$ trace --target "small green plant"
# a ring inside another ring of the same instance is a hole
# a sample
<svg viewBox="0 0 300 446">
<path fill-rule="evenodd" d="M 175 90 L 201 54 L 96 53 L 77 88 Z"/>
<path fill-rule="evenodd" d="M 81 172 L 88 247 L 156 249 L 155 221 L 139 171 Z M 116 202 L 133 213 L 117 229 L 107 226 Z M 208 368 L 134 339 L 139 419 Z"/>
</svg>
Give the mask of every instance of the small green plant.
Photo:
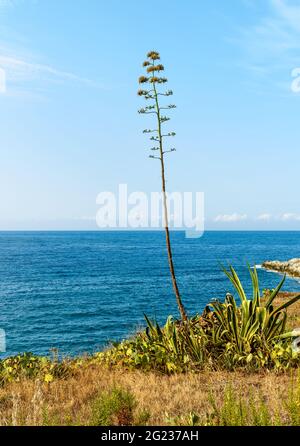
<svg viewBox="0 0 300 446">
<path fill-rule="evenodd" d="M 114 387 L 111 391 L 102 393 L 94 402 L 92 408 L 92 414 L 91 425 L 96 426 L 108 426 L 112 425 L 123 426 L 133 426 L 134 418 L 133 412 L 136 406 L 135 398 L 132 393 L 119 387 Z"/>
<path fill-rule="evenodd" d="M 137 426 L 146 426 L 151 418 L 151 414 L 149 410 L 145 409 L 143 409 L 136 415 L 135 424 Z"/>
<path fill-rule="evenodd" d="M 190 426 L 197 426 L 200 421 L 200 417 L 194 412 L 190 412 L 187 418 L 187 425 Z"/>
<path fill-rule="evenodd" d="M 251 393 L 247 396 L 242 396 L 241 392 L 233 388 L 232 384 L 230 384 L 225 387 L 222 402 L 217 402 L 213 393 L 210 394 L 209 399 L 212 409 L 211 413 L 207 414 L 207 418 L 206 425 L 221 426 L 268 426 L 277 425 L 279 420 L 272 412 L 264 400 L 264 397 L 258 394 L 255 399 Z"/>
<path fill-rule="evenodd" d="M 288 413 L 289 423 L 291 425 L 295 426 L 299 426 L 300 424 L 300 373 L 297 380 L 294 376 L 292 379 L 290 386 L 288 390 L 288 395 L 285 401 L 284 400 L 284 405 Z"/>
<path fill-rule="evenodd" d="M 210 417 L 210 422 L 215 425 L 222 426 L 242 426 L 246 424 L 247 407 L 245 403 L 242 399 L 234 390 L 231 384 L 225 388 L 224 395 L 224 400 L 222 405 L 218 406 L 213 396 L 214 395 L 210 395 L 210 401 L 213 411 Z"/>
<path fill-rule="evenodd" d="M 195 413 L 191 412 L 186 415 L 183 415 L 173 416 L 168 413 L 165 413 L 165 422 L 167 425 L 174 426 L 195 426 L 199 425 L 200 421 L 200 417 Z"/>
<path fill-rule="evenodd" d="M 268 407 L 265 401 L 264 401 L 263 397 L 260 397 L 258 402 L 255 400 L 253 396 L 251 396 L 248 407 L 250 412 L 250 417 L 251 421 L 254 426 L 271 426 L 273 423 L 272 416 Z M 276 420 L 275 425 L 277 421 Z"/>
<path fill-rule="evenodd" d="M 49 357 L 37 356 L 27 352 L 22 354 L 0 360 L 0 386 L 8 382 L 19 381 L 23 379 L 39 379 L 49 384 L 55 379 L 62 379 L 67 377 L 74 373 L 80 361 L 73 360 L 73 361 L 67 359 L 60 361 L 56 358 L 50 359 Z"/>
</svg>

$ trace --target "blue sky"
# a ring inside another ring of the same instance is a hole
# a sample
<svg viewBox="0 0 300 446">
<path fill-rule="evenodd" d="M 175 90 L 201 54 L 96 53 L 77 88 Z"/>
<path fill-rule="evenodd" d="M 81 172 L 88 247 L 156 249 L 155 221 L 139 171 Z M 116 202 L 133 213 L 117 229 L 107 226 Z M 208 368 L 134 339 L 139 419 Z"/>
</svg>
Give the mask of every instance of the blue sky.
<svg viewBox="0 0 300 446">
<path fill-rule="evenodd" d="M 0 0 L 0 69 L 5 73 L 6 89 L 0 92 L 0 229 L 91 229 L 97 209 L 96 197 L 99 192 L 107 190 L 116 191 L 119 183 L 127 183 L 129 190 L 156 191 L 160 187 L 159 165 L 148 158 L 148 143 L 141 131 L 151 123 L 135 111 L 143 104 L 136 94 L 138 76 L 142 73 L 141 64 L 148 50 L 153 49 L 160 51 L 177 107 L 169 128 L 177 133 L 175 144 L 177 151 L 167 159 L 168 189 L 172 191 L 205 191 L 206 229 L 300 229 L 299 187 L 298 183 L 300 162 L 299 127 L 300 93 L 292 90 L 292 71 L 300 66 L 300 1 L 284 0 L 168 0 L 151 2 L 130 0 Z"/>
</svg>

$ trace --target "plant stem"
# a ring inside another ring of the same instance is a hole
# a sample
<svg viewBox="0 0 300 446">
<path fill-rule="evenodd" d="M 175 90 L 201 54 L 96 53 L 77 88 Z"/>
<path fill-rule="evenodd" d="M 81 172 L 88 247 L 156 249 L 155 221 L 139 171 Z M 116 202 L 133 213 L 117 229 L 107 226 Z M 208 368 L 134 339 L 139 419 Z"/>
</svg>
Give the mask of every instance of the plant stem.
<svg viewBox="0 0 300 446">
<path fill-rule="evenodd" d="M 163 202 L 164 211 L 165 229 L 168 258 L 170 273 L 171 273 L 172 283 L 178 307 L 183 321 L 187 321 L 187 316 L 180 294 L 175 273 L 173 261 L 171 244 L 169 230 L 169 223 L 167 203 L 165 172 L 164 160 L 163 141 L 161 125 L 161 119 L 160 108 L 158 99 L 158 95 L 155 83 L 153 81 L 153 85 L 155 100 L 156 111 L 158 123 L 158 132 L 160 155 L 161 171 Z"/>
</svg>

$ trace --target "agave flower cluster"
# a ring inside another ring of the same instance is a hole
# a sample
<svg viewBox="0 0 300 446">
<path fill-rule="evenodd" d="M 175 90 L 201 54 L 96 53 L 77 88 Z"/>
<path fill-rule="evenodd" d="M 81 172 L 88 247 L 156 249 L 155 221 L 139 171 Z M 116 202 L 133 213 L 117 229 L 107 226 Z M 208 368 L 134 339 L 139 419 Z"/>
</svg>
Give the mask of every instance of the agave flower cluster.
<svg viewBox="0 0 300 446">
<path fill-rule="evenodd" d="M 154 158 L 162 160 L 165 153 L 173 152 L 176 148 L 169 148 L 168 150 L 164 150 L 163 143 L 164 138 L 175 136 L 175 132 L 162 132 L 162 124 L 170 120 L 170 118 L 162 113 L 164 110 L 168 110 L 176 108 L 176 105 L 172 104 L 165 106 L 161 106 L 159 102 L 159 96 L 166 97 L 174 95 L 172 91 L 173 90 L 159 91 L 158 87 L 162 84 L 167 83 L 168 79 L 159 74 L 164 71 L 164 67 L 160 62 L 160 54 L 156 51 L 150 51 L 147 55 L 147 60 L 144 61 L 142 65 L 146 70 L 146 74 L 139 77 L 139 84 L 144 86 L 138 90 L 138 95 L 145 98 L 145 100 L 153 100 L 152 104 L 141 108 L 138 112 L 141 114 L 152 114 L 156 116 L 158 124 L 154 130 L 147 129 L 142 132 L 147 133 L 156 133 L 156 136 L 151 136 L 150 141 L 157 141 L 160 145 L 157 147 L 153 147 L 149 150 L 158 152 L 159 156 L 150 155 L 150 158 Z"/>
</svg>

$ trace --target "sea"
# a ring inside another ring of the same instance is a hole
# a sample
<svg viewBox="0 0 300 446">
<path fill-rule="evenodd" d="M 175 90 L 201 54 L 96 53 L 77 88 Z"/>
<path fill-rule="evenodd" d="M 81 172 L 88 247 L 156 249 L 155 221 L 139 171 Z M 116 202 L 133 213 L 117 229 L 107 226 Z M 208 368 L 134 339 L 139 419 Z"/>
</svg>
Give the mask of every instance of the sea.
<svg viewBox="0 0 300 446">
<path fill-rule="evenodd" d="M 71 356 L 98 351 L 112 342 L 127 338 L 145 326 L 144 314 L 160 323 L 164 323 L 169 314 L 178 317 L 178 313 L 169 273 L 164 232 L 158 231 L 60 232 L 0 232 L 0 328 L 6 336 L 6 352 L 0 353 L 0 358 L 26 352 L 48 356 L 55 348 L 61 356 Z M 227 292 L 234 292 L 220 265 L 232 265 L 237 271 L 247 293 L 251 296 L 251 283 L 247 265 L 257 265 L 261 289 L 274 288 L 281 279 L 279 274 L 266 271 L 259 266 L 266 260 L 285 260 L 300 256 L 300 232 L 279 232 L 209 231 L 199 238 L 186 238 L 185 232 L 173 231 L 171 235 L 175 268 L 181 295 L 189 315 L 200 313 L 213 298 L 224 299 Z M 286 291 L 300 291 L 300 281 L 287 278 L 284 287 Z"/>
</svg>

